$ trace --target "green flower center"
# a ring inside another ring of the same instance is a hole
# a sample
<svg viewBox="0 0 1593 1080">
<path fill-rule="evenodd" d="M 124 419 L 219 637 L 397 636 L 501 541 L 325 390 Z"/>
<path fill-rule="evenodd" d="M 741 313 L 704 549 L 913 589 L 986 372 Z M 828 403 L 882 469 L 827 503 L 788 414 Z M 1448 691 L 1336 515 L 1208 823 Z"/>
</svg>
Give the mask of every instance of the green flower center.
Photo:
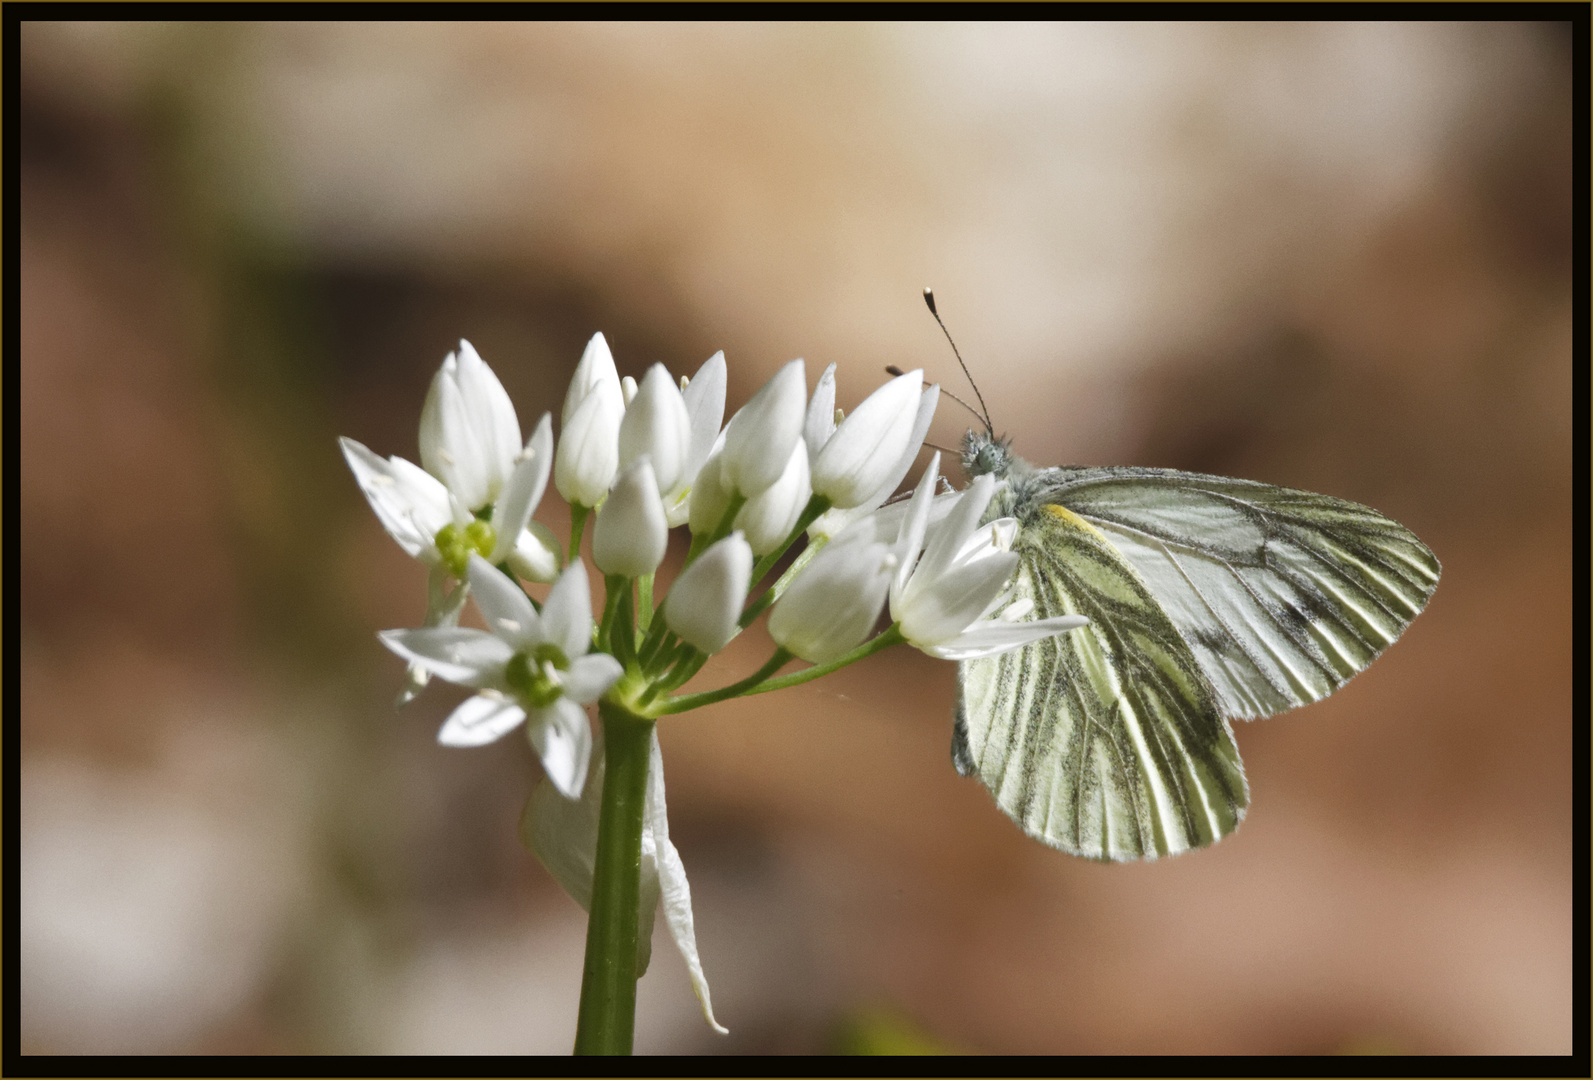
<svg viewBox="0 0 1593 1080">
<path fill-rule="evenodd" d="M 558 647 L 550 643 L 544 643 L 529 652 L 519 652 L 512 657 L 506 666 L 505 677 L 509 686 L 520 699 L 535 707 L 551 706 L 563 693 L 563 680 L 560 673 L 570 670 L 569 660 Z"/>
<path fill-rule="evenodd" d="M 462 579 L 466 576 L 470 554 L 475 553 L 488 558 L 496 543 L 496 533 L 489 521 L 477 519 L 471 522 L 462 529 L 450 523 L 438 531 L 434 539 L 444 565 L 455 577 Z"/>
</svg>

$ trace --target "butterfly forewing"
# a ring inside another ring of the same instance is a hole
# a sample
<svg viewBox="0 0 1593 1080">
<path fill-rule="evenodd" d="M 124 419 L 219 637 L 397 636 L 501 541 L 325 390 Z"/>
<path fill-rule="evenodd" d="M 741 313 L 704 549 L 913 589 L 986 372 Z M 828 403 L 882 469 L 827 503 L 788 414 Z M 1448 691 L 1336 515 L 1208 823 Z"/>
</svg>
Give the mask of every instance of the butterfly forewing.
<svg viewBox="0 0 1593 1080">
<path fill-rule="evenodd" d="M 1059 505 L 1033 503 L 1020 509 L 1019 566 L 1014 582 L 1015 596 L 1033 600 L 1032 618 L 1082 613 L 1092 624 L 989 659 L 963 662 L 960 669 L 955 755 L 960 769 L 977 772 L 1002 809 L 1033 837 L 1075 855 L 1116 860 L 1151 858 L 1211 843 L 1232 830 L 1243 815 L 1247 792 L 1236 746 L 1213 691 L 1191 649 L 1135 569 L 1099 531 Z"/>
<path fill-rule="evenodd" d="M 1115 467 L 1043 470 L 1034 480 L 1031 501 L 1063 504 L 1102 532 L 1141 576 L 1196 657 L 1226 716 L 1247 719 L 1270 715 L 1323 698 L 1361 670 L 1394 641 L 1421 610 L 1437 586 L 1439 561 L 1409 530 L 1372 509 L 1336 498 L 1252 482 L 1162 469 Z"/>
</svg>

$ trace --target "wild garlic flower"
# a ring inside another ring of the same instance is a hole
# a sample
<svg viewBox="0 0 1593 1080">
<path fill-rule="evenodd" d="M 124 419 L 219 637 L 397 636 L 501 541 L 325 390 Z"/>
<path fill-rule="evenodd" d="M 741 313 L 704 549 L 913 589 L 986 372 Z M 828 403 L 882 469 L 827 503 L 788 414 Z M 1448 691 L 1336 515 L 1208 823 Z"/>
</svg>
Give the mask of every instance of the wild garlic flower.
<svg viewBox="0 0 1593 1080">
<path fill-rule="evenodd" d="M 632 578 L 652 574 L 661 563 L 667 548 L 667 521 L 658 491 L 650 457 L 644 453 L 621 472 L 610 493 L 598 511 L 593 537 L 594 562 L 604 574 Z"/>
<path fill-rule="evenodd" d="M 893 490 L 902 477 L 896 467 L 910 449 L 915 456 L 921 441 L 912 439 L 922 388 L 922 370 L 916 370 L 892 379 L 869 396 L 825 438 L 812 460 L 812 484 L 814 492 L 829 499 L 832 506 L 847 510 L 865 503 L 884 486 Z"/>
<path fill-rule="evenodd" d="M 743 531 L 752 551 L 761 556 L 774 551 L 782 545 L 798 522 L 812 495 L 807 448 L 799 438 L 794 444 L 785 469 L 774 483 L 746 501 L 734 520 L 734 527 Z"/>
<path fill-rule="evenodd" d="M 981 475 L 956 500 L 925 546 L 940 459 L 937 451 L 912 498 L 894 552 L 898 561 L 890 589 L 890 610 L 893 621 L 907 641 L 927 654 L 949 660 L 979 659 L 1086 625 L 1089 620 L 1081 616 L 1062 616 L 1030 621 L 1019 621 L 1033 609 L 1032 601 L 1004 602 L 1007 587 L 1018 564 L 1018 555 L 1010 550 L 1019 526 L 1014 518 L 1000 518 L 981 527 L 978 523 L 996 490 L 993 476 Z"/>
<path fill-rule="evenodd" d="M 628 403 L 618 436 L 620 468 L 624 469 L 644 455 L 650 458 L 653 476 L 660 496 L 670 491 L 684 478 L 692 444 L 690 417 L 681 392 L 663 365 L 654 363 L 645 375 L 634 398 Z"/>
<path fill-rule="evenodd" d="M 874 538 L 866 528 L 847 532 L 821 549 L 774 605 L 768 620 L 768 631 L 777 644 L 795 656 L 816 664 L 825 664 L 840 657 L 864 642 L 873 628 L 885 602 L 898 559 L 889 545 Z"/>
<path fill-rule="evenodd" d="M 467 593 L 466 568 L 472 552 L 497 563 L 508 561 L 522 578 L 550 582 L 558 572 L 557 544 L 548 529 L 530 521 L 544 494 L 552 462 L 551 418 L 545 413 L 522 450 L 517 416 L 500 382 L 468 342 L 462 340 L 457 354 L 451 352 L 432 381 L 421 417 L 420 447 L 424 470 L 397 456 L 383 459 L 354 439 L 339 439 L 345 459 L 382 525 L 408 554 L 426 564 L 430 572 L 425 627 L 455 626 Z M 423 667 L 412 665 L 399 704 L 412 699 L 430 678 Z"/>
<path fill-rule="evenodd" d="M 572 506 L 595 507 L 604 498 L 620 468 L 619 433 L 625 414 L 624 395 L 605 336 L 598 332 L 588 343 L 567 391 L 563 407 L 554 481 L 561 496 Z"/>
<path fill-rule="evenodd" d="M 567 798 L 579 798 L 586 776 L 593 741 L 584 706 L 592 704 L 618 680 L 624 669 L 611 655 L 590 652 L 593 624 L 585 565 L 576 558 L 555 583 L 540 614 L 519 586 L 478 555 L 471 555 L 468 571 L 473 594 L 491 631 L 453 628 L 384 631 L 378 636 L 389 649 L 450 682 L 479 690 L 448 717 L 438 735 L 439 742 L 452 746 L 478 746 L 493 742 L 527 720 L 527 734 L 550 780 Z"/>
<path fill-rule="evenodd" d="M 823 373 L 805 418 L 804 436 L 814 467 L 814 490 L 831 498 L 832 507 L 809 526 L 808 535 L 818 543 L 832 539 L 885 504 L 908 473 L 926 437 L 939 400 L 939 384 L 921 388 L 921 371 L 896 377 L 865 400 L 851 416 L 842 418 L 835 408 L 834 364 Z"/>
<path fill-rule="evenodd" d="M 662 609 L 662 614 L 669 628 L 684 641 L 707 655 L 722 650 L 738 630 L 738 621 L 750 587 L 754 552 L 741 532 L 737 531 L 710 546 L 680 576 L 671 588 Z"/>
<path fill-rule="evenodd" d="M 688 381 L 683 375 L 681 396 L 687 410 L 690 432 L 690 446 L 682 475 L 665 495 L 664 501 L 669 527 L 676 527 L 686 523 L 689 511 L 689 496 L 696 476 L 706 461 L 720 434 L 726 399 L 727 373 L 724 355 L 721 350 L 709 358 Z"/>
<path fill-rule="evenodd" d="M 721 483 L 727 489 L 750 499 L 770 487 L 785 473 L 793 448 L 802 437 L 807 399 L 804 362 L 798 358 L 783 366 L 732 419 L 727 427 L 721 465 Z"/>
</svg>

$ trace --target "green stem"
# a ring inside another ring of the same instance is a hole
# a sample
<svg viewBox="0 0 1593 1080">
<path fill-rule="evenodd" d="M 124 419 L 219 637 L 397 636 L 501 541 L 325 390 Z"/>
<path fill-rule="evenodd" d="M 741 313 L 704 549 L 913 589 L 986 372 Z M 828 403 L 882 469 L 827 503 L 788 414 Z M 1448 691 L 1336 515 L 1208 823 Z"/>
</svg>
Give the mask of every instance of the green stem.
<svg viewBox="0 0 1593 1080">
<path fill-rule="evenodd" d="M 596 629 L 596 640 L 599 651 L 612 652 L 612 629 L 620 597 L 621 585 L 625 579 L 612 576 L 605 576 L 605 595 L 604 610 Z"/>
<path fill-rule="evenodd" d="M 767 663 L 755 673 L 740 681 L 718 689 L 671 699 L 658 711 L 659 716 L 693 709 L 748 693 L 758 691 L 752 689 L 771 677 L 781 667 L 792 659 L 792 653 L 778 647 Z"/>
<path fill-rule="evenodd" d="M 760 581 L 772 568 L 775 564 L 816 519 L 831 507 L 831 502 L 827 497 L 815 494 L 811 498 L 794 527 L 779 547 L 760 558 L 755 565 L 751 578 L 754 583 Z"/>
<path fill-rule="evenodd" d="M 816 665 L 788 675 L 769 679 L 738 689 L 751 680 L 746 680 L 720 691 L 712 691 L 673 698 L 658 713 L 662 715 L 696 708 L 734 695 L 724 692 L 733 690 L 748 696 L 791 687 L 823 676 L 905 640 L 897 624 L 893 624 L 886 631 L 837 659 L 821 665 Z"/>
<path fill-rule="evenodd" d="M 726 509 L 717 527 L 708 535 L 694 535 L 683 567 L 688 566 L 709 546 L 728 535 L 732 530 L 735 518 L 747 501 L 746 497 L 736 493 L 731 496 Z"/>
<path fill-rule="evenodd" d="M 609 652 L 623 665 L 629 666 L 635 659 L 636 644 L 634 622 L 634 602 L 632 590 L 632 579 L 616 575 L 607 575 L 605 582 L 609 599 L 614 602 L 608 636 Z"/>
<path fill-rule="evenodd" d="M 752 604 L 747 607 L 739 618 L 738 624 L 743 628 L 747 627 L 782 594 L 794 579 L 799 574 L 824 546 L 825 542 L 810 540 L 808 544 L 776 582 L 769 588 Z"/>
<path fill-rule="evenodd" d="M 567 563 L 573 562 L 579 555 L 584 528 L 587 519 L 592 509 L 579 504 L 571 505 L 571 536 Z"/>
<path fill-rule="evenodd" d="M 575 1047 L 576 1055 L 632 1053 L 636 992 L 642 831 L 653 722 L 611 702 L 598 705 L 603 721 L 606 763 L 594 864 L 591 903 Z"/>
<path fill-rule="evenodd" d="M 650 573 L 637 578 L 638 612 L 637 619 L 638 629 L 644 633 L 648 630 L 654 613 L 653 600 L 653 594 L 654 574 Z"/>
<path fill-rule="evenodd" d="M 672 691 L 687 682 L 699 672 L 708 659 L 708 655 L 687 645 L 683 645 L 683 656 L 660 683 L 661 688 Z"/>
<path fill-rule="evenodd" d="M 657 618 L 647 632 L 643 642 L 638 651 L 638 662 L 644 672 L 650 673 L 656 670 L 667 669 L 667 664 L 661 667 L 655 663 L 659 655 L 672 652 L 677 639 L 668 629 L 664 619 Z"/>
</svg>

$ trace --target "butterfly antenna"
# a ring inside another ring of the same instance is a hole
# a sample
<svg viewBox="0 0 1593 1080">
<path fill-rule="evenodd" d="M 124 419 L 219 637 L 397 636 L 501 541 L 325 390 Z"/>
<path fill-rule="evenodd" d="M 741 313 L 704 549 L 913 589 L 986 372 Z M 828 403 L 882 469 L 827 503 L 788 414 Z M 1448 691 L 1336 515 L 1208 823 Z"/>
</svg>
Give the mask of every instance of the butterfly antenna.
<svg viewBox="0 0 1593 1080">
<path fill-rule="evenodd" d="M 984 417 L 970 404 L 943 386 L 941 392 L 964 407 L 978 420 L 982 423 L 986 422 Z M 887 365 L 884 370 L 890 375 L 897 377 L 905 374 L 898 365 Z M 927 443 L 924 445 L 932 445 Z"/>
<path fill-rule="evenodd" d="M 927 306 L 946 337 L 980 404 L 983 421 L 988 433 L 993 436 L 994 430 L 981 394 L 944 323 L 939 315 L 931 287 L 924 290 L 924 298 Z"/>
</svg>

